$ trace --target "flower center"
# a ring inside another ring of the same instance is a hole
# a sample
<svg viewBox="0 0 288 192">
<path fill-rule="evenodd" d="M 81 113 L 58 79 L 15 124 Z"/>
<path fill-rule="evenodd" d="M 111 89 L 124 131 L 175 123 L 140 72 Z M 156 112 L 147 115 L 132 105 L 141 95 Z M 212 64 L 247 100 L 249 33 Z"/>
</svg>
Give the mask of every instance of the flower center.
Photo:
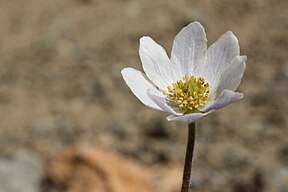
<svg viewBox="0 0 288 192">
<path fill-rule="evenodd" d="M 169 105 L 178 107 L 182 113 L 189 113 L 196 110 L 199 110 L 200 107 L 207 103 L 210 88 L 208 83 L 205 83 L 205 81 L 203 77 L 199 77 L 197 80 L 194 76 L 184 76 L 183 78 L 170 86 L 167 87 L 168 93 L 165 89 L 162 93 L 166 96 Z"/>
</svg>

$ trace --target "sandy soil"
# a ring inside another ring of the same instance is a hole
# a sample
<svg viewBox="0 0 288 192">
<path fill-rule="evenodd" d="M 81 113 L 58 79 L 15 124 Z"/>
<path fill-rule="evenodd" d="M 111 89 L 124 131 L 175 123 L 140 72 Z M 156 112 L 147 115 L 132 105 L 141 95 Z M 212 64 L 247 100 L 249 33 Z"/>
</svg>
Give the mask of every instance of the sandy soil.
<svg viewBox="0 0 288 192">
<path fill-rule="evenodd" d="M 71 145 L 82 143 L 109 148 L 150 167 L 171 164 L 181 165 L 184 155 L 187 129 L 184 123 L 167 122 L 165 114 L 146 108 L 133 96 L 122 79 L 120 72 L 122 68 L 130 66 L 141 70 L 138 52 L 139 38 L 144 35 L 150 35 L 170 52 L 173 38 L 182 27 L 195 20 L 200 21 L 205 27 L 209 44 L 213 43 L 220 35 L 229 30 L 233 31 L 239 40 L 242 54 L 248 56 L 246 72 L 239 90 L 245 93 L 245 99 L 213 114 L 198 123 L 196 154 L 193 170 L 193 191 L 233 191 L 240 192 L 263 191 L 267 192 L 288 190 L 286 183 L 288 179 L 288 103 L 287 99 L 288 93 L 288 22 L 287 17 L 288 3 L 284 0 L 222 0 L 214 1 L 210 0 L 196 1 L 180 0 L 176 2 L 171 0 L 146 1 L 142 0 L 105 0 L 51 0 L 47 1 L 33 0 L 28 1 L 16 0 L 10 1 L 0 0 L 0 158 L 13 155 L 15 151 L 24 150 L 32 151 L 39 155 L 46 166 Z M 48 186 L 46 191 L 52 191 Z"/>
</svg>

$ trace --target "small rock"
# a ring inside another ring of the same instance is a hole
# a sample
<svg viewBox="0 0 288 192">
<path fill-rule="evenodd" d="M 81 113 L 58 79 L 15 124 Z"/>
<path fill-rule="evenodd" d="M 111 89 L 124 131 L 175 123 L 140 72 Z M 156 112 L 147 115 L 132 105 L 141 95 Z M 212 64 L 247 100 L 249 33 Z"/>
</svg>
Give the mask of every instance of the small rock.
<svg viewBox="0 0 288 192">
<path fill-rule="evenodd" d="M 280 166 L 276 168 L 267 176 L 267 188 L 265 192 L 271 192 L 269 191 L 278 192 L 288 192 L 288 168 L 284 166 Z"/>
<path fill-rule="evenodd" d="M 54 161 L 53 161 L 49 168 L 49 172 L 45 181 L 49 181 L 49 186 L 46 187 L 46 191 L 53 191 L 65 188 L 65 191 L 74 192 L 98 191 L 123 192 L 144 192 L 163 191 L 172 192 L 180 186 L 181 174 L 179 174 L 178 167 L 170 167 L 156 171 L 157 175 L 147 167 L 142 165 L 135 161 L 126 157 L 108 150 L 99 148 L 93 148 L 86 146 L 81 147 L 72 147 L 67 150 Z"/>
<path fill-rule="evenodd" d="M 38 156 L 32 153 L 24 151 L 21 151 L 16 153 L 13 157 L 5 159 L 0 159 L 0 192 L 36 192 L 40 191 L 40 185 L 41 177 L 43 172 L 42 165 L 41 161 Z"/>
</svg>

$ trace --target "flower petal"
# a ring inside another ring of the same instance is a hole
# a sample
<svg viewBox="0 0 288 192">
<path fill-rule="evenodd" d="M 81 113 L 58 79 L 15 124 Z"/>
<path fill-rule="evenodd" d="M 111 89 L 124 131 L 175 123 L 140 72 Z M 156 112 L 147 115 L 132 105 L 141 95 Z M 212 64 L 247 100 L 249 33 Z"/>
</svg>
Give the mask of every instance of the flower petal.
<svg viewBox="0 0 288 192">
<path fill-rule="evenodd" d="M 245 67 L 246 67 L 245 62 L 247 59 L 247 57 L 245 56 L 236 56 L 226 68 L 222 73 L 219 78 L 218 83 L 219 81 L 218 86 L 212 87 L 211 92 L 211 94 L 220 95 L 223 90 L 226 89 L 234 91 L 237 89 L 240 83 L 244 73 Z"/>
<path fill-rule="evenodd" d="M 148 78 L 158 87 L 163 90 L 167 88 L 168 85 L 172 84 L 175 71 L 173 69 L 173 65 L 169 59 L 166 52 L 163 47 L 162 47 L 149 37 L 142 37 L 140 40 L 140 44 L 139 53 L 143 68 Z"/>
<path fill-rule="evenodd" d="M 203 65 L 205 53 L 207 50 L 207 41 L 205 32 L 203 26 L 198 22 L 193 22 L 187 26 L 182 29 L 177 35 L 174 40 L 171 56 L 171 62 L 181 67 L 180 68 L 182 73 L 180 74 L 179 79 L 180 79 L 185 75 L 189 75 L 187 76 L 193 75 L 198 77 Z"/>
<path fill-rule="evenodd" d="M 194 122 L 206 116 L 215 111 L 216 110 L 213 110 L 209 111 L 205 113 L 192 113 L 181 116 L 177 116 L 173 115 L 168 116 L 167 119 L 169 121 L 180 121 L 190 123 Z"/>
<path fill-rule="evenodd" d="M 153 102 L 157 104 L 161 109 L 169 114 L 178 115 L 182 115 L 182 113 L 178 113 L 171 108 L 171 107 L 167 105 L 165 97 L 161 95 L 157 94 L 157 91 L 156 93 L 154 89 L 154 91 L 150 89 L 148 89 L 147 94 Z"/>
<path fill-rule="evenodd" d="M 148 89 L 154 90 L 158 91 L 157 90 L 153 85 L 153 84 L 148 81 L 146 76 L 142 72 L 132 68 L 124 68 L 121 72 L 123 78 L 128 86 L 136 97 L 145 105 L 151 108 L 156 109 L 162 111 L 162 109 L 149 98 L 151 97 L 148 97 L 147 92 Z"/>
<path fill-rule="evenodd" d="M 244 97 L 243 93 L 235 92 L 230 90 L 224 89 L 226 90 L 223 90 L 219 97 L 216 100 L 208 102 L 201 111 L 205 112 L 207 111 L 219 109 L 224 107 L 243 98 Z"/>
<path fill-rule="evenodd" d="M 240 50 L 237 38 L 235 36 L 232 32 L 229 31 L 224 34 L 213 44 L 208 48 L 207 54 L 206 61 L 204 61 L 204 66 L 203 71 L 202 73 L 206 81 L 213 87 L 215 86 L 215 82 L 216 80 L 223 71 L 223 70 L 227 68 L 230 63 L 231 63 L 232 59 L 240 54 Z"/>
</svg>

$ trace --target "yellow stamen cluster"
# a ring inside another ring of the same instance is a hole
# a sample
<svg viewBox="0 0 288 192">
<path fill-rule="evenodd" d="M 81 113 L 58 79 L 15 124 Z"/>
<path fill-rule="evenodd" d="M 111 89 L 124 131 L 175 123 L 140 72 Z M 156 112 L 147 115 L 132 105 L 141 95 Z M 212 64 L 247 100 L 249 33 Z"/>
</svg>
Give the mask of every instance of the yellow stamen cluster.
<svg viewBox="0 0 288 192">
<path fill-rule="evenodd" d="M 184 76 L 182 80 L 177 81 L 177 82 L 172 84 L 172 87 L 170 86 L 167 87 L 167 92 L 165 89 L 163 92 L 164 95 L 167 96 L 168 101 L 171 105 L 175 105 L 179 107 L 180 111 L 184 113 L 188 113 L 198 109 L 206 103 L 208 99 L 210 87 L 209 89 L 209 83 L 205 83 L 205 81 L 203 77 L 199 77 L 197 80 L 194 76 Z"/>
</svg>

